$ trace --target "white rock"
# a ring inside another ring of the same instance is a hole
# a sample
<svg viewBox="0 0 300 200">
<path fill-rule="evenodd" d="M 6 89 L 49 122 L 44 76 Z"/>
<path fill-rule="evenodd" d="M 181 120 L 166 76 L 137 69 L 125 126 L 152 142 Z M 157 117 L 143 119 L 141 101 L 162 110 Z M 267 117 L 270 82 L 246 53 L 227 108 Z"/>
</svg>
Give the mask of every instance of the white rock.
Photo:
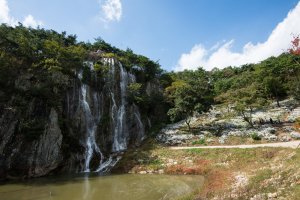
<svg viewBox="0 0 300 200">
<path fill-rule="evenodd" d="M 220 144 L 224 144 L 227 139 L 227 137 L 228 136 L 224 135 L 219 138 L 219 142 Z"/>
<path fill-rule="evenodd" d="M 291 137 L 295 139 L 300 139 L 300 133 L 294 131 L 290 133 Z"/>
<path fill-rule="evenodd" d="M 292 140 L 292 138 L 290 136 L 286 135 L 280 138 L 281 143 L 282 142 L 288 142 Z"/>
<path fill-rule="evenodd" d="M 207 131 L 202 131 L 203 135 L 206 136 L 211 136 L 213 134 L 211 132 Z"/>
<path fill-rule="evenodd" d="M 266 135 L 264 138 L 269 141 L 275 141 L 279 138 L 277 136 L 273 135 Z"/>
<path fill-rule="evenodd" d="M 267 194 L 268 198 L 277 198 L 278 194 L 276 193 L 269 193 Z"/>
<path fill-rule="evenodd" d="M 300 115 L 300 107 L 296 107 L 298 108 L 293 109 L 290 113 L 288 117 L 288 121 L 291 122 L 295 122 L 298 117 L 299 119 Z"/>
<path fill-rule="evenodd" d="M 214 141 L 212 138 L 209 138 L 205 140 L 207 141 L 205 142 L 210 143 Z"/>
<path fill-rule="evenodd" d="M 198 135 L 198 137 L 197 135 L 198 139 L 203 140 L 201 139 L 205 139 L 205 136 L 203 135 Z"/>
</svg>

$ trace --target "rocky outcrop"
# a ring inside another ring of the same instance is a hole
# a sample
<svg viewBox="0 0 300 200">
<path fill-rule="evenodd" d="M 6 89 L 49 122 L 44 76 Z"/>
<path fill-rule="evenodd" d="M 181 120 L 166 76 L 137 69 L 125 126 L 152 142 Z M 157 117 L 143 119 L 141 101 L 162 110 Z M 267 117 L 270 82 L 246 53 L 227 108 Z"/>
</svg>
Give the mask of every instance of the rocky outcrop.
<svg viewBox="0 0 300 200">
<path fill-rule="evenodd" d="M 101 62 L 108 71 L 95 72 L 93 66 L 94 60 L 89 61 L 80 77 L 79 70 L 77 78 L 58 72 L 54 72 L 44 80 L 33 73 L 24 73 L 15 82 L 15 88 L 20 93 L 11 95 L 6 104 L 0 107 L 0 178 L 38 177 L 53 173 L 67 172 L 74 173 L 85 171 L 106 171 L 118 161 L 122 152 L 128 148 L 141 144 L 151 123 L 150 119 L 155 118 L 141 112 L 140 108 L 134 102 L 130 102 L 127 97 L 127 88 L 129 84 L 136 82 L 135 76 L 124 68 L 116 59 L 110 58 L 105 59 L 101 58 Z M 159 87 L 154 83 L 145 84 L 145 89 L 150 94 L 153 89 Z M 43 81 L 50 81 L 50 86 L 46 88 Z M 19 94 L 24 94 L 24 97 Z"/>
<path fill-rule="evenodd" d="M 162 129 L 156 138 L 158 142 L 168 145 L 172 145 L 193 144 L 193 142 L 204 142 L 216 141 L 220 144 L 226 143 L 230 137 L 249 137 L 257 136 L 257 139 L 262 139 L 270 142 L 275 141 L 287 142 L 293 139 L 300 139 L 300 130 L 295 127 L 294 123 L 300 116 L 300 108 L 298 102 L 293 99 L 288 99 L 280 102 L 281 107 L 277 107 L 277 104 L 272 104 L 263 110 L 257 110 L 253 112 L 252 117 L 253 122 L 255 122 L 253 128 L 240 116 L 235 113 L 231 108 L 218 106 L 214 106 L 209 112 L 193 117 L 191 123 L 192 133 L 187 132 L 187 127 L 184 121 L 169 125 Z M 217 138 L 212 139 L 215 135 Z"/>
<path fill-rule="evenodd" d="M 36 140 L 30 141 L 20 134 L 18 129 L 20 122 L 14 112 L 10 110 L 5 112 L 1 119 L 1 147 L 0 151 L 1 157 L 0 163 L 1 169 L 1 177 L 35 177 L 45 175 L 49 173 L 53 170 L 58 167 L 63 157 L 61 149 L 63 137 L 58 122 L 58 115 L 56 110 L 52 108 L 49 115 L 48 120 L 45 125 L 43 132 Z"/>
<path fill-rule="evenodd" d="M 32 177 L 45 175 L 57 168 L 61 161 L 63 157 L 61 149 L 62 143 L 62 138 L 63 138 L 58 122 L 58 115 L 56 111 L 52 108 L 50 112 L 49 119 L 44 132 L 39 138 L 39 139 L 35 141 L 31 144 L 31 148 L 27 150 L 30 155 L 27 159 L 28 159 L 27 165 L 30 166 L 28 176 Z M 31 154 L 31 152 L 35 152 L 35 154 Z"/>
<path fill-rule="evenodd" d="M 185 144 L 189 141 L 190 141 L 194 139 L 202 139 L 203 137 L 203 135 L 195 135 L 190 133 L 186 131 L 186 125 L 184 121 L 181 121 L 176 123 L 167 125 L 166 127 L 162 129 L 158 135 L 156 136 L 156 140 L 160 143 L 161 143 L 172 146 L 175 145 L 180 145 Z M 192 118 L 191 123 L 195 122 L 196 118 Z"/>
</svg>

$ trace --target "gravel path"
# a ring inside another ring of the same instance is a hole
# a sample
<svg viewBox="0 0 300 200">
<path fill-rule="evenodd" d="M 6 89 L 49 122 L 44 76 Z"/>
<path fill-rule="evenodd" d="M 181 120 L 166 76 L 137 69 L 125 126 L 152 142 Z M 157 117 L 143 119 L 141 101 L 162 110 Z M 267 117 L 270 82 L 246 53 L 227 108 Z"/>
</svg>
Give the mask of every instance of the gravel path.
<svg viewBox="0 0 300 200">
<path fill-rule="evenodd" d="M 260 144 L 244 145 L 239 145 L 221 146 L 198 146 L 180 147 L 170 147 L 170 149 L 174 150 L 191 149 L 211 149 L 234 148 L 240 148 L 244 149 L 251 148 L 268 147 L 274 147 L 291 148 L 295 149 L 299 146 L 300 142 L 300 141 L 293 141 L 289 142 L 273 143 Z"/>
</svg>

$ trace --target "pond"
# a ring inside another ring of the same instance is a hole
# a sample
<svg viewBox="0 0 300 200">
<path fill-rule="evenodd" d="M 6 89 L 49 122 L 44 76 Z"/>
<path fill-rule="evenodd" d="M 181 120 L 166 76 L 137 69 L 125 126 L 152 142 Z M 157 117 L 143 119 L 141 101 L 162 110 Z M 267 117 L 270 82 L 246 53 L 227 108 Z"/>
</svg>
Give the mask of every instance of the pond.
<svg viewBox="0 0 300 200">
<path fill-rule="evenodd" d="M 128 174 L 124 175 L 96 176 L 66 177 L 54 177 L 34 179 L 17 183 L 9 182 L 3 185 L 0 185 L 0 200 L 44 200 L 48 199 L 55 200 L 171 200 L 199 189 L 203 184 L 204 178 L 201 176 L 194 176 L 184 175 L 180 176 L 160 175 L 137 175 Z"/>
</svg>

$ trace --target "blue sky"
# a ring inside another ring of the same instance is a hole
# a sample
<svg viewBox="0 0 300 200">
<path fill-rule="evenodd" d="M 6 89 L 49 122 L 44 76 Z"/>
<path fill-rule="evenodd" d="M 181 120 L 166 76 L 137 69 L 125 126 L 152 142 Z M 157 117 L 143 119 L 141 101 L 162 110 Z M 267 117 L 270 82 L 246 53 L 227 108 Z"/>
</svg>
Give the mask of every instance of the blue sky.
<svg viewBox="0 0 300 200">
<path fill-rule="evenodd" d="M 235 0 L 104 0 L 53 0 L 49 1 L 43 0 L 0 0 L 0 22 L 5 22 L 13 25 L 16 21 L 20 21 L 29 26 L 40 26 L 60 31 L 66 31 L 71 34 L 76 34 L 79 40 L 90 41 L 99 36 L 113 45 L 123 49 L 130 48 L 135 52 L 159 61 L 163 68 L 168 70 L 196 69 L 199 65 L 211 70 L 214 67 L 224 67 L 228 65 L 238 65 L 250 62 L 257 62 L 271 55 L 277 55 L 287 48 L 293 34 L 299 34 L 300 14 L 300 5 L 297 6 L 299 0 L 245 0 L 241 1 Z M 280 22 L 283 26 L 278 25 Z"/>
</svg>

